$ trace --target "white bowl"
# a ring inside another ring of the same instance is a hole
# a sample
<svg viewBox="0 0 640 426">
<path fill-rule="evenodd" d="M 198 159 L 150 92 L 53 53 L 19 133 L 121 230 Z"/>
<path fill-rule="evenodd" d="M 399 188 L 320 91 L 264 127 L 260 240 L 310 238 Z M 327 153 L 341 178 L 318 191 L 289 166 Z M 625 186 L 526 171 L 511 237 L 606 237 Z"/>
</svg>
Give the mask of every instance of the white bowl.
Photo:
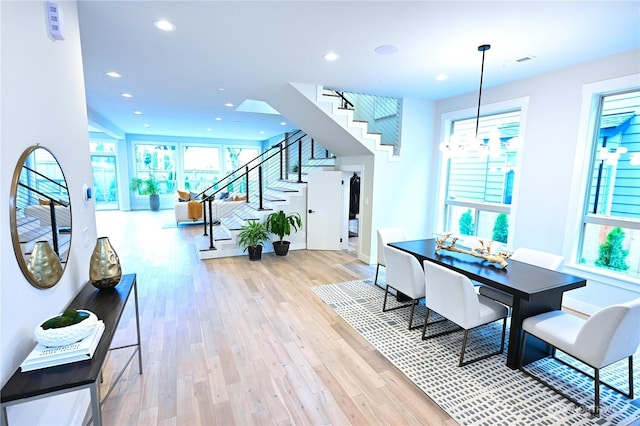
<svg viewBox="0 0 640 426">
<path fill-rule="evenodd" d="M 84 312 L 89 314 L 89 317 L 76 324 L 58 328 L 43 329 L 41 325 L 53 317 L 49 318 L 41 323 L 36 329 L 34 334 L 36 341 L 48 347 L 65 346 L 76 342 L 83 339 L 91 334 L 95 328 L 96 324 L 98 320 L 96 315 L 90 311 L 82 310 L 78 310 L 78 312 Z M 55 316 L 63 315 L 61 313 Z"/>
</svg>

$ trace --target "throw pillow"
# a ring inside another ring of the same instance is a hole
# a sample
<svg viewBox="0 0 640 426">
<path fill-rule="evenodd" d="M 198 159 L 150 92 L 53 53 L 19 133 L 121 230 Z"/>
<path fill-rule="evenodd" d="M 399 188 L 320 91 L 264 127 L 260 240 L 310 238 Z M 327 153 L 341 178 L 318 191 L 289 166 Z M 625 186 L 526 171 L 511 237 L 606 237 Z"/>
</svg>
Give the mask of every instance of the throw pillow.
<svg viewBox="0 0 640 426">
<path fill-rule="evenodd" d="M 190 192 L 186 191 L 177 190 L 179 201 L 182 202 L 189 201 L 191 198 Z"/>
</svg>

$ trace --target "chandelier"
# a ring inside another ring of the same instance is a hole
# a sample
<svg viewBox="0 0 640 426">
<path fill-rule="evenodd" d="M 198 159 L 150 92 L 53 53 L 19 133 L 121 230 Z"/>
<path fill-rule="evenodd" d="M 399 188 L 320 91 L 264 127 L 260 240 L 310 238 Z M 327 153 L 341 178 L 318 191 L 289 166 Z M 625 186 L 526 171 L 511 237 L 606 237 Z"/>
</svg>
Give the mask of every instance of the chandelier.
<svg viewBox="0 0 640 426">
<path fill-rule="evenodd" d="M 488 44 L 478 45 L 478 51 L 482 53 L 482 59 L 477 109 L 475 120 L 475 134 L 454 132 L 450 135 L 448 140 L 440 144 L 439 149 L 447 157 L 462 157 L 473 154 L 483 158 L 489 156 L 493 157 L 501 155 L 503 146 L 510 150 L 514 150 L 518 148 L 520 139 L 517 137 L 512 138 L 506 144 L 501 141 L 500 131 L 497 128 L 489 129 L 487 141 L 485 141 L 485 137 L 479 138 L 480 111 L 482 96 L 485 56 L 486 51 L 492 47 Z"/>
</svg>

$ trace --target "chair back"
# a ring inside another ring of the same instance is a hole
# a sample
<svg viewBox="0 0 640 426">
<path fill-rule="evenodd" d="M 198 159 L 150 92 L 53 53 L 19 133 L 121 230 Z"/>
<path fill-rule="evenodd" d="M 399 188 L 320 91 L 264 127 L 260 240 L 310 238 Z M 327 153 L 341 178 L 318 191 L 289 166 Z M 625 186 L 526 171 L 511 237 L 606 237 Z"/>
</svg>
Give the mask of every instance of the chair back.
<svg viewBox="0 0 640 426">
<path fill-rule="evenodd" d="M 378 264 L 386 266 L 385 262 L 384 247 L 389 243 L 395 242 L 406 241 L 407 239 L 406 234 L 404 229 L 399 227 L 392 227 L 388 228 L 380 228 L 377 230 L 378 240 L 377 252 Z"/>
<path fill-rule="evenodd" d="M 554 270 L 559 270 L 564 262 L 564 257 L 562 256 L 542 251 L 522 247 L 517 249 L 516 249 L 510 258 L 511 259 L 543 268 Z"/>
<path fill-rule="evenodd" d="M 587 320 L 578 333 L 575 343 L 575 349 L 580 352 L 580 358 L 593 367 L 599 368 L 633 355 L 637 350 L 640 343 L 640 298 L 625 303 L 609 306 L 599 310 Z"/>
<path fill-rule="evenodd" d="M 419 262 L 415 256 L 389 246 L 384 246 L 386 265 L 386 281 L 388 285 L 400 291 L 413 299 L 418 299 L 425 296 L 424 273 Z"/>
<path fill-rule="evenodd" d="M 477 326 L 480 318 L 480 305 L 473 284 L 469 278 L 457 272 L 429 261 L 424 261 L 424 272 L 426 304 L 428 308 L 433 310 L 462 327 L 467 329 Z"/>
</svg>

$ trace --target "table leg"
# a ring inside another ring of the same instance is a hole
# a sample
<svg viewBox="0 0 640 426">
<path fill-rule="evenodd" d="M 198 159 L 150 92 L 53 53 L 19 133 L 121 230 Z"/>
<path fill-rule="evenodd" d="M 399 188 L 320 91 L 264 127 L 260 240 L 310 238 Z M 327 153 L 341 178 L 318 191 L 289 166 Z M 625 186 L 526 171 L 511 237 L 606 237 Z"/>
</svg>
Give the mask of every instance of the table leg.
<svg viewBox="0 0 640 426">
<path fill-rule="evenodd" d="M 100 385 L 99 380 L 96 380 L 90 388 L 91 399 L 92 417 L 92 422 L 93 426 L 102 426 L 101 410 L 100 391 Z"/>
<path fill-rule="evenodd" d="M 507 352 L 507 366 L 512 369 L 517 369 L 520 357 L 520 345 L 522 337 L 522 322 L 528 317 L 542 313 L 561 309 L 562 293 L 554 293 L 550 294 L 539 294 L 531 296 L 531 300 L 526 300 L 513 296 L 513 302 L 511 322 L 509 337 L 509 344 Z M 546 343 L 532 337 L 527 339 L 527 345 L 524 349 L 525 353 L 523 363 L 526 364 L 545 357 L 550 354 L 550 348 Z"/>
<path fill-rule="evenodd" d="M 134 285 L 134 294 L 136 322 L 137 332 L 137 347 L 139 367 L 139 374 L 142 374 L 142 365 L 141 344 L 140 335 L 139 312 L 138 300 L 137 285 L 137 280 Z"/>
</svg>

